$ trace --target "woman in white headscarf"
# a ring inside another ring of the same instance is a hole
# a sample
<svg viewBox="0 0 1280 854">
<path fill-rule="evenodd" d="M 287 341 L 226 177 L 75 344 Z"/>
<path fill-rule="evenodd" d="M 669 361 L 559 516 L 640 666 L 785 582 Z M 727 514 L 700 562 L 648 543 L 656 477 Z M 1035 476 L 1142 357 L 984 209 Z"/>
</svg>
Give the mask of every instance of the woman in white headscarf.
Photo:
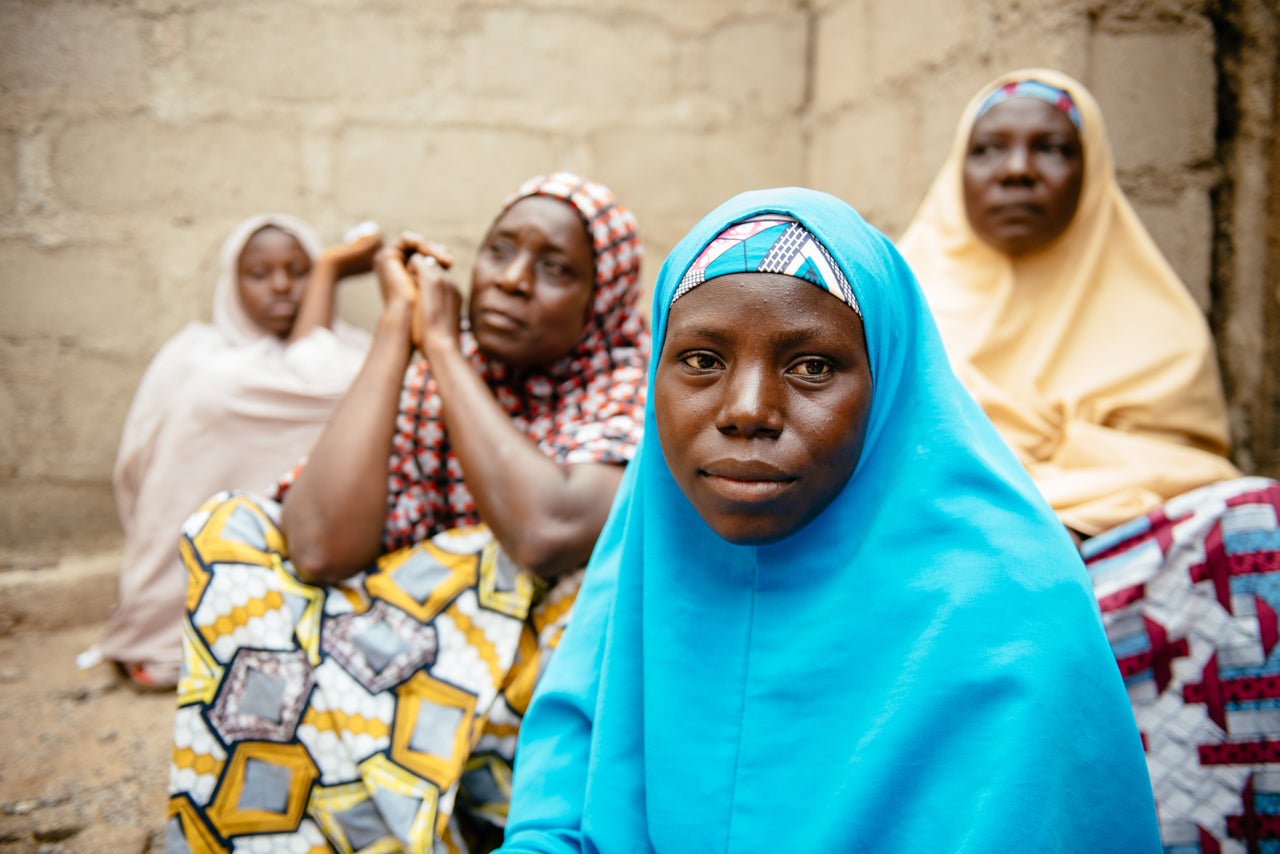
<svg viewBox="0 0 1280 854">
<path fill-rule="evenodd" d="M 1073 536 L 1086 562 L 1144 739 L 1166 845 L 1269 839 L 1274 787 L 1262 772 L 1280 733 L 1276 609 L 1280 609 L 1280 486 L 1266 478 L 1244 478 L 1229 460 L 1228 423 L 1214 345 L 1204 316 L 1143 227 L 1116 181 L 1114 163 L 1100 108 L 1082 84 L 1054 70 L 1027 69 L 1000 76 L 974 96 L 963 114 L 949 157 L 900 244 L 931 305 L 953 365 Z"/>
<path fill-rule="evenodd" d="M 113 476 L 117 508 L 126 535 L 118 605 L 99 644 L 83 661 L 115 661 L 135 687 L 165 689 L 176 685 L 181 659 L 180 629 L 187 578 L 178 555 L 181 522 L 210 495 L 229 488 L 266 488 L 308 452 L 362 363 L 369 335 L 333 319 L 334 291 L 341 278 L 369 270 L 381 238 L 371 235 L 325 249 L 312 228 L 292 216 L 269 214 L 251 217 L 235 228 L 222 247 L 219 278 L 214 292 L 212 323 L 191 323 L 166 343 L 148 366 L 127 415 Z"/>
</svg>

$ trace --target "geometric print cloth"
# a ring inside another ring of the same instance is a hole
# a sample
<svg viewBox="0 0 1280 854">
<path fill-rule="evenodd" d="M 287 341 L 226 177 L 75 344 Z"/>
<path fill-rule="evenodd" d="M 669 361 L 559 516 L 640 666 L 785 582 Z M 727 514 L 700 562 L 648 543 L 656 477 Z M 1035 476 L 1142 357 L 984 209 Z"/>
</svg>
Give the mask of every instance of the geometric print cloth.
<svg viewBox="0 0 1280 854">
<path fill-rule="evenodd" d="M 684 274 L 671 299 L 672 303 L 701 283 L 721 276 L 755 272 L 783 274 L 815 284 L 845 303 L 861 316 L 861 310 L 846 276 L 827 250 L 804 226 L 793 220 L 771 215 L 761 215 L 729 226 L 713 239 L 695 259 Z"/>
<path fill-rule="evenodd" d="M 1146 752 L 1166 853 L 1181 854 L 1231 852 L 1280 852 L 1280 527 L 1280 484 L 1266 478 L 1245 478 L 1209 485 L 1173 499 L 1151 513 L 1087 540 L 1082 548 L 1117 662 L 1124 676 Z"/>
<path fill-rule="evenodd" d="M 376 568 L 327 587 L 305 584 L 293 573 L 278 526 L 280 505 L 269 499 L 235 492 L 216 495 L 185 522 L 180 548 L 189 579 L 183 635 L 184 665 L 178 691 L 166 836 L 168 852 L 476 852 L 499 846 L 507 812 L 516 734 L 546 656 L 559 640 L 581 581 L 581 571 L 547 585 L 513 566 L 485 527 L 452 530 L 379 559 Z"/>
</svg>

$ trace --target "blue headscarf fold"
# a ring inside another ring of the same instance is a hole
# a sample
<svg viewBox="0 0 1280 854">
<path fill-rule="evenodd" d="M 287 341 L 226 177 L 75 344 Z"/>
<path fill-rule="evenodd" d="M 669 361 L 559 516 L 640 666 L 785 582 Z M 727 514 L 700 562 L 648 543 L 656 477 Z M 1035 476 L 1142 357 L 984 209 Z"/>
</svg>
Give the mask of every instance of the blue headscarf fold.
<svg viewBox="0 0 1280 854">
<path fill-rule="evenodd" d="M 646 413 L 646 437 L 628 468 L 563 641 L 548 667 L 521 730 L 506 851 L 1159 851 L 1154 809 L 1139 737 L 1082 565 L 1067 534 L 950 369 L 937 332 L 910 271 L 889 241 L 837 198 L 794 187 L 741 194 L 713 211 L 675 248 L 661 270 L 654 298 L 654 341 L 663 342 L 672 299 L 693 262 L 726 226 L 765 213 L 779 213 L 802 223 L 829 252 L 861 305 L 874 387 L 862 457 L 846 488 L 811 524 L 782 542 L 756 547 L 731 545 L 709 529 L 676 486 L 657 442 L 652 395 Z"/>
</svg>

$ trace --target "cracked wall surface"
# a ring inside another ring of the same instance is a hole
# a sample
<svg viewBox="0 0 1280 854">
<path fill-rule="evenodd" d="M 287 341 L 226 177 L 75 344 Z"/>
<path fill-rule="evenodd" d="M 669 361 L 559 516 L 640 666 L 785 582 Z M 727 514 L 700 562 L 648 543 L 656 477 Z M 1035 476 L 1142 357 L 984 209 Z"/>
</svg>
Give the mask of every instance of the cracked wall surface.
<svg viewBox="0 0 1280 854">
<path fill-rule="evenodd" d="M 219 243 L 233 225 L 249 213 L 276 208 L 301 215 L 333 241 L 352 223 L 373 218 L 389 233 L 409 226 L 453 247 L 464 281 L 475 243 L 505 194 L 526 176 L 559 167 L 604 180 L 637 213 L 647 248 L 644 279 L 651 284 L 668 249 L 702 214 L 739 189 L 804 183 L 839 194 L 893 237 L 905 226 L 944 156 L 961 109 L 972 92 L 1001 70 L 1033 64 L 1059 67 L 1090 85 L 1108 116 L 1122 182 L 1151 231 L 1208 315 L 1219 338 L 1240 464 L 1248 470 L 1280 475 L 1277 365 L 1280 162 L 1277 158 L 1277 12 L 1266 0 L 1120 0 L 972 0 L 945 13 L 928 0 L 541 0 L 523 3 L 500 0 L 283 0 L 269 4 L 228 0 L 6 0 L 0 7 L 0 442 L 0 562 L 16 551 L 82 549 L 119 538 L 109 477 L 124 413 L 147 360 L 183 323 L 207 318 Z M 343 286 L 343 315 L 367 327 L 377 313 L 376 285 L 366 277 Z"/>
</svg>

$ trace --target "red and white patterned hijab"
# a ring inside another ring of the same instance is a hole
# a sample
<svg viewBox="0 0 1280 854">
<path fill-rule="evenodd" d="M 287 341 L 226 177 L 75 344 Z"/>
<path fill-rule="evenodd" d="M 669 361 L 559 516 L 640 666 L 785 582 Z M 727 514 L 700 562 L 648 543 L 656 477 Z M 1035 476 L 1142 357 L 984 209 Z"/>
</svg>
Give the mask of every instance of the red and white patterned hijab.
<svg viewBox="0 0 1280 854">
<path fill-rule="evenodd" d="M 516 424 L 544 453 L 561 463 L 627 463 L 642 433 L 650 342 L 646 323 L 639 309 L 641 246 L 635 218 L 605 186 L 568 173 L 558 173 L 529 179 L 504 202 L 503 213 L 522 198 L 538 195 L 567 200 L 579 213 L 594 243 L 595 290 L 588 320 L 575 347 L 565 357 L 541 369 L 517 373 L 481 353 L 472 334 L 463 331 L 463 351 Z M 425 361 L 419 360 L 406 371 L 389 465 L 388 513 L 384 529 L 384 546 L 388 551 L 413 545 L 445 529 L 477 524 L 480 519 L 446 432 L 436 385 Z"/>
</svg>

